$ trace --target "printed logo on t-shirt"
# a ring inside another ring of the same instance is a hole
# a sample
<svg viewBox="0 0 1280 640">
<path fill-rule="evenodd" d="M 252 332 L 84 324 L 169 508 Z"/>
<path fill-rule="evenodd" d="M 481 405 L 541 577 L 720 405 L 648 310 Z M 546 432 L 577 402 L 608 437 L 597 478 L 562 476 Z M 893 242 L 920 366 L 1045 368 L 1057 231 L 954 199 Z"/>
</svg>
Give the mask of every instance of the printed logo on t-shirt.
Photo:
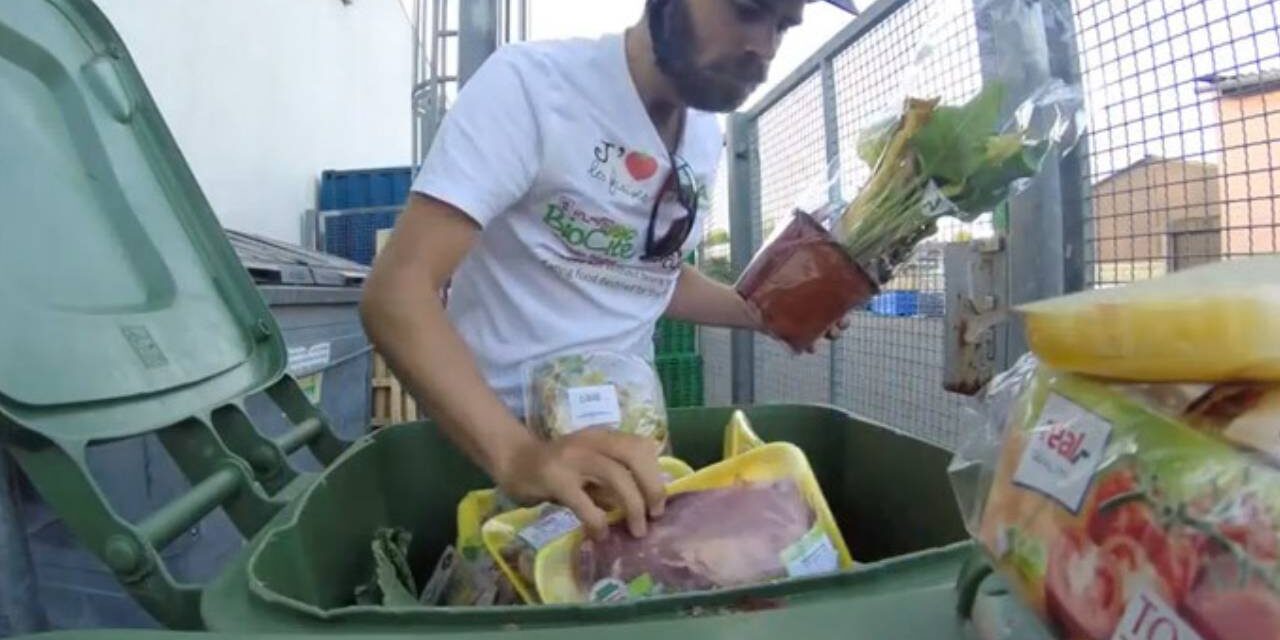
<svg viewBox="0 0 1280 640">
<path fill-rule="evenodd" d="M 611 196 L 623 195 L 636 202 L 647 203 L 652 199 L 652 185 L 648 184 L 659 172 L 659 162 L 652 156 L 641 151 L 627 148 L 623 145 L 607 141 L 603 141 L 593 149 L 593 159 L 588 173 L 591 178 L 607 185 Z"/>
<path fill-rule="evenodd" d="M 603 258 L 614 261 L 629 260 L 635 257 L 638 252 L 636 244 L 637 231 L 604 215 L 589 215 L 568 198 L 562 197 L 556 201 L 548 204 L 543 217 L 543 222 L 564 244 L 571 252 Z"/>
</svg>

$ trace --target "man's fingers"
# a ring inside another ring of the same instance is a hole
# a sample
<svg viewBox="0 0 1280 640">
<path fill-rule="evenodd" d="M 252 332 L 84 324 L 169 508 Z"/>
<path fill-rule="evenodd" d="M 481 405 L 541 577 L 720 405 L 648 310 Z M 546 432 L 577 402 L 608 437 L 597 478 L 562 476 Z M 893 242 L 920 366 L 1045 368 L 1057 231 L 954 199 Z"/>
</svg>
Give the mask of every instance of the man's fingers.
<svg viewBox="0 0 1280 640">
<path fill-rule="evenodd" d="M 636 537 L 643 537 L 647 532 L 647 511 L 645 502 L 630 471 L 621 464 L 602 455 L 592 460 L 586 470 L 588 477 L 604 487 L 612 498 L 620 502 L 631 534 Z"/>
<path fill-rule="evenodd" d="M 614 432 L 602 433 L 599 443 L 601 452 L 626 468 L 632 478 L 631 482 L 640 490 L 649 513 L 656 517 L 661 516 L 665 509 L 666 493 L 658 460 L 659 447 L 652 439 Z"/>
<path fill-rule="evenodd" d="M 555 501 L 574 512 L 589 537 L 599 540 L 606 534 L 608 527 L 607 514 L 595 504 L 582 487 L 576 484 L 572 484 L 563 488 L 554 496 Z"/>
</svg>

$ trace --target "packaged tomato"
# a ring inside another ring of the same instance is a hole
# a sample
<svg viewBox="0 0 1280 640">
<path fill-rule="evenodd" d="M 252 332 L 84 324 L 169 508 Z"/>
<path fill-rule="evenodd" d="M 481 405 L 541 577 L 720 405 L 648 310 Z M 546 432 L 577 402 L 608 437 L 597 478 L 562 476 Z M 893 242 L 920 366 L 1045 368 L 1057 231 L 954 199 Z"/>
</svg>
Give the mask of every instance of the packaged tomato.
<svg viewBox="0 0 1280 640">
<path fill-rule="evenodd" d="M 1101 382 L 1045 368 L 1030 358 L 993 384 L 987 398 L 995 419 L 961 449 L 951 472 L 972 532 L 1011 584 L 1061 638 L 1094 640 L 1164 638 L 1216 640 L 1280 639 L 1280 544 L 1280 471 L 1254 452 L 1231 446 L 1193 413 L 1203 395 L 1193 386 L 1157 389 Z"/>
</svg>

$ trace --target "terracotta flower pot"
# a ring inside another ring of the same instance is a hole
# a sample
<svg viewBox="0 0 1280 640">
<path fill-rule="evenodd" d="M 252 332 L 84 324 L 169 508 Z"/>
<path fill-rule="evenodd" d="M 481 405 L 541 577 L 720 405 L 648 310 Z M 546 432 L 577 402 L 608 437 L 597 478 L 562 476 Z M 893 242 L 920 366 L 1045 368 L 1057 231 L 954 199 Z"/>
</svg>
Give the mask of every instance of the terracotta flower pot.
<svg viewBox="0 0 1280 640">
<path fill-rule="evenodd" d="M 809 351 L 840 320 L 856 307 L 868 301 L 879 292 L 879 286 L 848 255 L 834 237 L 807 213 L 797 210 L 788 224 L 774 232 L 754 257 L 738 281 L 736 291 L 750 304 L 772 336 L 784 342 L 797 352 Z"/>
</svg>

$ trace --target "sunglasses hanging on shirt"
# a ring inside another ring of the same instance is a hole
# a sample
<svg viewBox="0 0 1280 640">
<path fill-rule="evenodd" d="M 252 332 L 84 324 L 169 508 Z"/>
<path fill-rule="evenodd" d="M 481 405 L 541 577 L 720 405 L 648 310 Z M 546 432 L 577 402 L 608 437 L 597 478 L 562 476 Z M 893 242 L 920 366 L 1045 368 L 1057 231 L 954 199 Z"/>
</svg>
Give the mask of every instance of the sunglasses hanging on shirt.
<svg viewBox="0 0 1280 640">
<path fill-rule="evenodd" d="M 674 154 L 669 154 L 671 170 L 656 196 L 646 233 L 643 259 L 647 261 L 658 261 L 666 259 L 680 251 L 695 226 L 699 205 L 699 187 L 690 165 Z M 684 210 L 685 214 L 673 222 L 661 238 L 657 237 L 658 218 L 662 203 L 668 192 L 672 187 L 677 201 Z"/>
</svg>

